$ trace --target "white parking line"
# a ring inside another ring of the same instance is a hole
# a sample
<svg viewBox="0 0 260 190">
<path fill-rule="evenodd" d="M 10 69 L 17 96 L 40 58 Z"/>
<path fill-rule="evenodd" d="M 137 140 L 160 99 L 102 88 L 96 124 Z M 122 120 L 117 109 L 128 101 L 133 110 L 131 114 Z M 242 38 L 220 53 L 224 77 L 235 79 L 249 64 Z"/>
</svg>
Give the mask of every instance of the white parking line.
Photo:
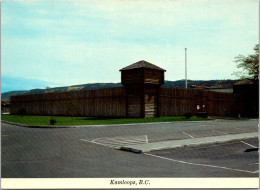
<svg viewBox="0 0 260 190">
<path fill-rule="evenodd" d="M 187 133 L 183 132 L 181 132 L 188 136 L 192 138 L 194 138 L 194 137 Z"/>
<path fill-rule="evenodd" d="M 146 155 L 159 158 L 175 162 L 178 162 L 184 164 L 193 165 L 207 167 L 217 168 L 222 169 L 236 171 L 250 173 L 257 173 L 258 171 L 259 170 L 253 171 L 244 170 L 238 169 L 230 168 L 219 166 L 212 165 L 200 164 L 187 162 L 178 160 L 172 159 L 165 157 L 155 155 L 146 153 L 143 153 Z"/>
<path fill-rule="evenodd" d="M 106 147 L 115 148 L 120 148 L 118 147 L 112 146 L 105 144 L 99 143 L 92 141 L 90 141 L 85 139 L 81 139 L 79 140 L 83 141 L 96 144 L 101 145 Z"/>
<path fill-rule="evenodd" d="M 150 143 L 149 142 L 148 139 L 148 135 L 146 135 L 146 144 Z"/>
<path fill-rule="evenodd" d="M 257 165 L 258 164 L 259 166 L 259 163 L 252 163 L 248 165 L 256 164 Z"/>
<path fill-rule="evenodd" d="M 250 144 L 243 141 L 239 141 L 245 144 L 254 148 L 259 148 L 255 146 Z M 212 130 L 213 131 L 218 132 L 223 134 L 228 135 L 228 133 L 225 133 L 220 131 Z"/>
<path fill-rule="evenodd" d="M 229 134 L 227 133 L 215 130 L 211 130 L 213 131 L 227 135 Z"/>
<path fill-rule="evenodd" d="M 80 139 L 80 140 L 95 144 L 102 145 L 107 147 L 119 149 L 120 147 L 130 145 L 143 144 L 147 144 L 148 142 L 148 136 L 146 135 L 140 135 L 138 136 L 123 136 L 109 137 L 105 137 L 97 138 L 92 140 Z"/>
<path fill-rule="evenodd" d="M 254 148 L 259 148 L 257 147 L 256 147 L 250 144 L 243 141 L 239 141 L 245 144 Z"/>
</svg>

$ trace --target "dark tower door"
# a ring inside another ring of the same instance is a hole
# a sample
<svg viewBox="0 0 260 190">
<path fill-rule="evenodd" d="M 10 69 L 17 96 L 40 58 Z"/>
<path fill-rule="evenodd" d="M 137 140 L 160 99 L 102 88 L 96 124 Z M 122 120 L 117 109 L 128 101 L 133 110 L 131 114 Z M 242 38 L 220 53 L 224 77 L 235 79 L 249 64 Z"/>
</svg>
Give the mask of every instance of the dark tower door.
<svg viewBox="0 0 260 190">
<path fill-rule="evenodd" d="M 144 116 L 147 117 L 154 117 L 158 116 L 158 88 L 153 86 L 146 86 L 144 92 Z"/>
</svg>

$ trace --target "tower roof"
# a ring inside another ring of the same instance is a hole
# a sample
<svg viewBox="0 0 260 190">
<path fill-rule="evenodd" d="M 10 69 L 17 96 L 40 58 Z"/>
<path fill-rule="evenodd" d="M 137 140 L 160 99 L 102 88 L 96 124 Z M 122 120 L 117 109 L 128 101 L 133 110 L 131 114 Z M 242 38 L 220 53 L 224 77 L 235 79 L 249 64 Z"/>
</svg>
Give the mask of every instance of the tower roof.
<svg viewBox="0 0 260 190">
<path fill-rule="evenodd" d="M 121 69 L 120 71 L 135 69 L 140 68 L 145 68 L 164 71 L 167 71 L 155 65 L 143 60 L 142 60 L 140 61 L 139 61 L 128 66 Z"/>
</svg>

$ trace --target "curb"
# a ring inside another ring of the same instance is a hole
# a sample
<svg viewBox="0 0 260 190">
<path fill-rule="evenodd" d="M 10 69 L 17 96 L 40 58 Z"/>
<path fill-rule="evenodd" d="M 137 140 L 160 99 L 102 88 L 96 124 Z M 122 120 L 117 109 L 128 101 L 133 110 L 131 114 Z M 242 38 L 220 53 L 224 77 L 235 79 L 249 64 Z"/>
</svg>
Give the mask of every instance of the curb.
<svg viewBox="0 0 260 190">
<path fill-rule="evenodd" d="M 212 119 L 215 121 L 245 121 L 254 120 L 252 121 L 260 120 L 258 119 Z"/>
<path fill-rule="evenodd" d="M 76 128 L 76 126 L 44 126 L 30 125 L 26 125 L 18 123 L 11 122 L 2 120 L 0 121 L 7 124 L 9 124 L 23 127 L 32 128 Z"/>
<path fill-rule="evenodd" d="M 119 151 L 120 150 L 130 152 L 138 154 L 141 154 L 142 152 L 142 150 L 132 148 L 126 147 L 120 147 Z"/>
<path fill-rule="evenodd" d="M 97 125 L 85 125 L 67 126 L 49 126 L 31 125 L 27 125 L 1 120 L 1 122 L 18 126 L 30 128 L 73 128 L 90 127 L 108 127 L 125 126 L 129 126 L 133 125 L 133 126 L 138 125 L 142 125 L 157 124 L 179 123 L 177 122 L 185 123 L 195 123 L 212 122 L 221 121 L 225 120 L 228 121 L 228 119 L 211 119 L 213 120 L 195 121 L 180 121 L 162 122 L 153 122 L 141 123 L 137 123 L 119 124 L 115 124 Z M 247 119 L 250 120 L 259 120 L 257 119 Z M 246 121 L 244 120 L 237 120 L 238 121 Z M 235 120 L 233 120 L 233 121 L 237 121 Z"/>
<path fill-rule="evenodd" d="M 218 144 L 227 143 L 229 142 L 242 140 L 247 139 L 256 138 L 259 136 L 254 134 L 252 135 L 241 137 L 232 138 L 232 137 L 229 139 L 218 140 L 212 141 L 207 141 L 203 142 L 203 141 L 199 143 L 181 144 L 175 145 L 169 145 L 162 147 L 154 146 L 156 147 L 147 148 L 149 149 L 145 148 L 140 147 L 140 148 L 137 147 L 125 146 L 120 147 L 120 150 L 126 151 L 134 153 L 144 153 L 148 152 L 165 150 L 170 149 L 175 149 L 187 147 L 195 147 L 203 145 Z M 240 135 L 238 134 L 233 134 L 236 135 Z M 257 131 L 256 133 L 258 133 Z M 217 137 L 216 135 L 215 137 Z M 160 141 L 159 143 L 161 143 Z M 133 146 L 135 146 L 134 144 Z"/>
<path fill-rule="evenodd" d="M 212 142 L 197 144 L 183 145 L 171 147 L 167 147 L 159 149 L 152 149 L 148 151 L 143 151 L 140 149 L 133 148 L 127 147 L 120 147 L 119 151 L 120 150 L 133 153 L 139 154 L 151 152 L 156 151 L 162 151 L 172 149 L 176 149 L 174 150 L 178 149 L 190 147 L 195 147 L 214 144 L 218 144 L 227 143 L 235 141 L 243 140 L 253 138 L 257 138 L 255 137 L 251 137 L 249 138 L 245 138 L 233 139 L 225 141 L 220 141 Z M 253 150 L 248 150 L 244 152 L 249 152 Z M 254 147 L 253 149 L 255 149 Z"/>
<path fill-rule="evenodd" d="M 158 124 L 176 123 L 179 122 L 187 122 L 198 123 L 203 122 L 214 121 L 214 120 L 196 121 L 181 121 L 163 122 L 156 122 L 138 123 L 121 124 L 117 124 L 95 125 L 86 125 L 68 126 L 48 126 L 32 125 L 28 125 L 17 123 L 1 120 L 1 122 L 8 124 L 10 124 L 23 127 L 34 128 L 73 128 L 90 127 L 112 127 L 117 126 L 140 125 Z"/>
</svg>

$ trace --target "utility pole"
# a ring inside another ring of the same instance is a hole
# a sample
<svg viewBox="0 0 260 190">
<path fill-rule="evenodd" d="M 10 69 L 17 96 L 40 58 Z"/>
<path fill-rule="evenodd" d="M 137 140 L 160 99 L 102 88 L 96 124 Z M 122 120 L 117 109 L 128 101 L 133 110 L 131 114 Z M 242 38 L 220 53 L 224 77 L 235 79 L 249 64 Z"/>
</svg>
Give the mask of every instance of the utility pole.
<svg viewBox="0 0 260 190">
<path fill-rule="evenodd" d="M 185 87 L 187 90 L 187 48 L 185 48 Z"/>
</svg>

